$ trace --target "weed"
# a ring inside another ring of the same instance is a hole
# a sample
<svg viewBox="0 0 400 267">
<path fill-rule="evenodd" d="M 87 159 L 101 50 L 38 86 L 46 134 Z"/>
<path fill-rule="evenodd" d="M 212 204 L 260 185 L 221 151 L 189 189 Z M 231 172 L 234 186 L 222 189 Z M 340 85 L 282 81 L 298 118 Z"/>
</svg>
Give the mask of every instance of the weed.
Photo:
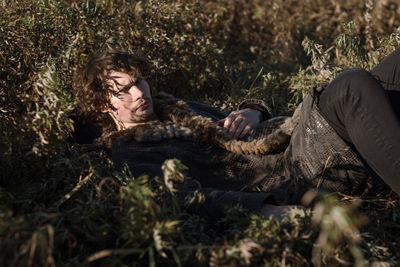
<svg viewBox="0 0 400 267">
<path fill-rule="evenodd" d="M 165 162 L 163 177 L 133 177 L 128 168 L 116 168 L 105 152 L 87 152 L 69 141 L 73 126 L 72 116 L 78 114 L 71 93 L 73 72 L 92 54 L 107 48 L 120 48 L 144 55 L 153 65 L 150 83 L 153 92 L 166 91 L 180 97 L 207 102 L 220 107 L 232 109 L 244 98 L 261 98 L 271 105 L 275 114 L 288 114 L 300 103 L 311 87 L 331 80 L 343 69 L 355 66 L 370 69 L 400 44 L 400 20 L 398 4 L 394 1 L 323 1 L 265 0 L 243 1 L 190 1 L 186 0 L 110 1 L 3 0 L 0 5 L 0 150 L 0 266 L 62 266 L 100 264 L 115 266 L 169 265 L 186 266 L 278 265 L 367 264 L 397 265 L 400 259 L 398 237 L 400 208 L 398 198 L 386 192 L 372 197 L 364 196 L 361 204 L 350 196 L 336 195 L 318 196 L 315 213 L 293 211 L 281 224 L 272 217 L 268 220 L 245 212 L 240 206 L 229 207 L 224 217 L 214 223 L 189 212 L 188 207 L 203 200 L 202 194 L 195 192 L 182 200 L 173 185 L 183 179 L 184 168 L 177 160 Z M 369 224 L 365 223 L 361 214 L 368 214 Z"/>
</svg>

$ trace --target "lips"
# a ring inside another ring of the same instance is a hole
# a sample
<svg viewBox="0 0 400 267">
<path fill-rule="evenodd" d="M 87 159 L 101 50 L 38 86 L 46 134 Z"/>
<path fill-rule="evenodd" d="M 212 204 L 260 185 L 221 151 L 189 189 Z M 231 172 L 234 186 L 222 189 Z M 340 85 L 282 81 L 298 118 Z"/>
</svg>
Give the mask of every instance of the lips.
<svg viewBox="0 0 400 267">
<path fill-rule="evenodd" d="M 144 103 L 140 105 L 137 109 L 138 110 L 142 111 L 148 108 L 149 105 L 148 102 L 144 102 Z"/>
<path fill-rule="evenodd" d="M 142 99 L 141 99 L 137 102 L 136 107 L 133 108 L 134 112 L 138 111 L 142 111 L 146 110 L 149 106 L 150 104 L 150 100 Z"/>
</svg>

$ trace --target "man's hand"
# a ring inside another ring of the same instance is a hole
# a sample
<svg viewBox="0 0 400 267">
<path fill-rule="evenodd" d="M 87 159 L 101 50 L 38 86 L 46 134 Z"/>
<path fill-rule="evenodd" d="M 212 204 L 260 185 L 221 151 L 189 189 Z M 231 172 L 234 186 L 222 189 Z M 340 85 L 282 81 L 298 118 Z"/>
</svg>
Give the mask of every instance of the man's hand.
<svg viewBox="0 0 400 267">
<path fill-rule="evenodd" d="M 249 131 L 253 129 L 260 123 L 261 113 L 260 111 L 248 108 L 245 109 L 231 112 L 227 117 L 217 122 L 220 126 L 224 127 L 229 134 L 235 139 L 241 138 L 246 135 Z"/>
</svg>

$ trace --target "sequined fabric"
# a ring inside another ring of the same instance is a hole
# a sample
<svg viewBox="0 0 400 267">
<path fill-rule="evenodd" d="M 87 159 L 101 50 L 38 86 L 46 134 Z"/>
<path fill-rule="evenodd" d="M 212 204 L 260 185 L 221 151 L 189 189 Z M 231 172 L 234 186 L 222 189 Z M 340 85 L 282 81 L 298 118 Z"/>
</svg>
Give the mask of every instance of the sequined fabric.
<svg viewBox="0 0 400 267">
<path fill-rule="evenodd" d="M 287 175 L 291 177 L 292 189 L 298 192 L 304 192 L 311 188 L 316 188 L 331 192 L 335 191 L 350 194 L 361 194 L 366 188 L 367 182 L 372 178 L 372 174 L 368 171 L 357 152 L 338 135 L 321 114 L 318 108 L 318 94 L 322 89 L 317 87 L 303 102 L 303 106 L 300 123 L 295 130 L 292 136 L 290 144 L 284 154 L 284 158 L 287 163 L 285 167 Z"/>
</svg>

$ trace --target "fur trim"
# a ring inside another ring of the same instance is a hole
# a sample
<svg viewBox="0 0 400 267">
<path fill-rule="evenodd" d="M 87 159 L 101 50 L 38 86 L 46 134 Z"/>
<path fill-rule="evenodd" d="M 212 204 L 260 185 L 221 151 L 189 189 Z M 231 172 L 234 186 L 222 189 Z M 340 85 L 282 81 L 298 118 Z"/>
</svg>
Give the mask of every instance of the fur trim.
<svg viewBox="0 0 400 267">
<path fill-rule="evenodd" d="M 237 154 L 266 154 L 275 153 L 283 150 L 288 146 L 292 134 L 300 119 L 300 114 L 301 104 L 295 111 L 292 117 L 287 118 L 276 130 L 260 139 L 249 141 L 243 141 L 231 139 L 224 129 L 215 123 L 209 118 L 200 116 L 193 112 L 184 101 L 177 99 L 171 95 L 164 93 L 153 99 L 154 107 L 156 113 L 159 117 L 160 121 L 153 121 L 139 125 L 126 130 L 111 133 L 101 137 L 100 142 L 110 148 L 112 145 L 120 145 L 129 141 L 134 140 L 140 142 L 157 142 L 165 139 L 180 138 L 193 138 L 207 142 L 208 144 L 216 146 Z"/>
</svg>

